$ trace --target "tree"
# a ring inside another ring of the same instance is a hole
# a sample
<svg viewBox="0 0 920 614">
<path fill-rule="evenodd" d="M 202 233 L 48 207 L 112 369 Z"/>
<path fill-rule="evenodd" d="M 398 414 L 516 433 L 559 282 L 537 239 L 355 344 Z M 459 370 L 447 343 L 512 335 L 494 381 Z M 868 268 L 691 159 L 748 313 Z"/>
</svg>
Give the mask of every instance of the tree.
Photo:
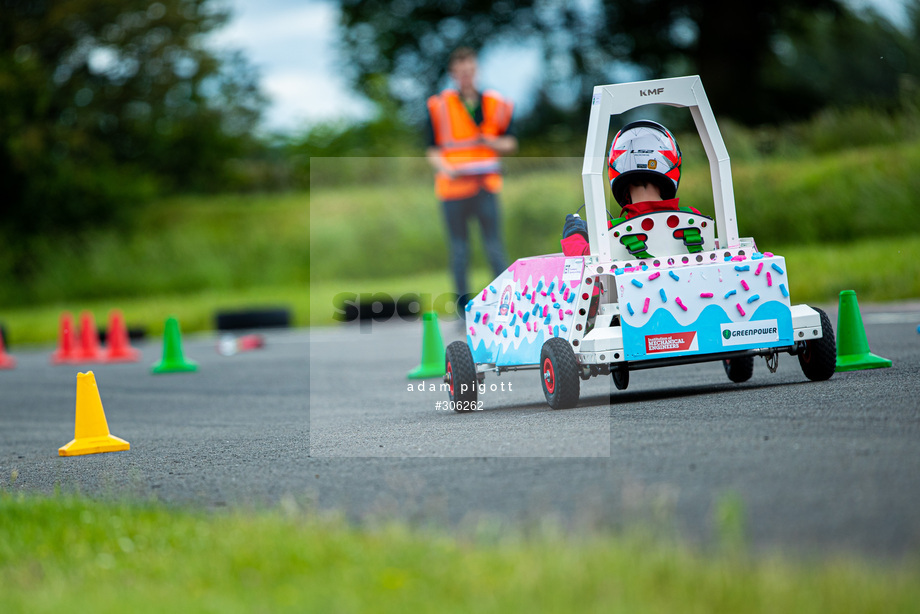
<svg viewBox="0 0 920 614">
<path fill-rule="evenodd" d="M 456 0 L 448 3 L 435 0 L 342 0 L 340 45 L 345 62 L 342 67 L 357 89 L 374 100 L 389 96 L 414 120 L 420 120 L 423 112 L 422 103 L 444 77 L 449 54 L 456 47 L 462 45 L 479 47 L 498 38 L 517 39 L 530 30 L 532 1 L 514 3 L 485 0 Z M 388 91 L 380 92 L 380 83 L 388 84 Z"/>
<path fill-rule="evenodd" d="M 541 120 L 525 124 L 544 133 L 550 122 L 579 122 L 572 130 L 581 130 L 592 86 L 630 78 L 652 78 L 700 73 L 716 112 L 748 124 L 799 119 L 834 101 L 848 67 L 842 59 L 855 44 L 865 55 L 875 53 L 885 37 L 889 38 L 884 48 L 905 56 L 905 48 L 916 47 L 915 40 L 889 25 L 883 27 L 874 15 L 854 14 L 842 0 L 765 0 L 749 3 L 720 0 L 600 0 L 589 4 L 554 0 L 532 1 L 438 0 L 342 0 L 342 52 L 354 84 L 360 91 L 381 74 L 390 76 L 390 95 L 400 102 L 409 121 L 420 121 L 424 114 L 423 100 L 444 80 L 447 58 L 452 49 L 461 44 L 484 49 L 495 43 L 536 42 L 543 48 L 545 69 L 540 101 L 534 112 Z M 890 96 L 906 63 L 860 69 L 867 87 L 871 77 Z M 813 80 L 814 69 L 805 70 L 808 58 L 820 49 L 824 70 L 837 76 L 831 87 L 825 78 Z M 865 100 L 866 89 L 850 92 L 846 101 Z M 799 67 L 790 62 L 791 53 L 802 59 Z M 840 52 L 835 59 L 830 49 Z"/>
<path fill-rule="evenodd" d="M 34 238 L 109 222 L 129 215 L 143 199 L 162 189 L 206 189 L 218 187 L 225 176 L 226 159 L 243 151 L 264 104 L 252 70 L 240 56 L 220 57 L 204 47 L 204 35 L 223 24 L 228 14 L 207 0 L 0 0 L 0 183 L 4 191 L 4 212 L 0 220 L 0 274 L 5 267 L 20 277 L 29 273 L 28 247 Z"/>
<path fill-rule="evenodd" d="M 860 13 L 847 12 L 833 17 L 826 13 L 813 15 L 792 37 L 780 37 L 774 40 L 778 60 L 765 76 L 782 107 L 810 112 L 819 106 L 849 107 L 859 105 L 890 109 L 900 105 L 904 87 L 920 78 L 920 29 L 920 1 L 915 0 L 906 27 L 899 28 L 873 10 L 868 8 Z"/>
</svg>

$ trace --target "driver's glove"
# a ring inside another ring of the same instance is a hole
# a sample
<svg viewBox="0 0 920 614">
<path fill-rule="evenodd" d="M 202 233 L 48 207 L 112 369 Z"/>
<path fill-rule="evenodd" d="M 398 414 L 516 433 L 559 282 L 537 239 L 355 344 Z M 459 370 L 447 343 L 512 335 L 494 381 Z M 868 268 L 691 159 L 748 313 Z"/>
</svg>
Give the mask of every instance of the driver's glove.
<svg viewBox="0 0 920 614">
<path fill-rule="evenodd" d="M 562 235 L 563 239 L 567 238 L 572 235 L 577 233 L 582 235 L 588 241 L 587 227 L 586 222 L 580 218 L 579 214 L 568 214 L 565 219 Z"/>
</svg>

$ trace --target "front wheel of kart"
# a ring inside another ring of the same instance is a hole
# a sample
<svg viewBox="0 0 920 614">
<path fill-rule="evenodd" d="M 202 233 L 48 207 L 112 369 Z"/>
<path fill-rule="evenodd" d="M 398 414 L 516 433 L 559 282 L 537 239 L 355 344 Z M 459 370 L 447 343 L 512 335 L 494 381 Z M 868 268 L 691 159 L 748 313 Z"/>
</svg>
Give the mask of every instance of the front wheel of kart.
<svg viewBox="0 0 920 614">
<path fill-rule="evenodd" d="M 471 409 L 477 402 L 477 379 L 476 368 L 468 344 L 463 341 L 454 341 L 446 348 L 446 368 L 445 381 L 449 387 L 449 399 L 454 410 L 458 412 Z"/>
<path fill-rule="evenodd" d="M 552 409 L 563 409 L 573 407 L 577 404 L 580 392 L 580 380 L 577 362 L 571 345 L 562 338 L 555 337 L 546 341 L 542 346 L 540 362 L 541 381 L 546 400 Z"/>
<path fill-rule="evenodd" d="M 748 356 L 744 357 L 727 359 L 723 359 L 723 366 L 728 377 L 733 383 L 742 383 L 748 381 L 752 376 L 753 372 L 754 360 L 754 356 Z"/>
<path fill-rule="evenodd" d="M 834 374 L 836 366 L 836 346 L 833 328 L 829 318 L 823 310 L 816 308 L 812 308 L 820 314 L 822 333 L 823 337 L 805 342 L 804 350 L 798 354 L 799 363 L 805 376 L 810 380 L 819 381 L 827 380 Z"/>
</svg>

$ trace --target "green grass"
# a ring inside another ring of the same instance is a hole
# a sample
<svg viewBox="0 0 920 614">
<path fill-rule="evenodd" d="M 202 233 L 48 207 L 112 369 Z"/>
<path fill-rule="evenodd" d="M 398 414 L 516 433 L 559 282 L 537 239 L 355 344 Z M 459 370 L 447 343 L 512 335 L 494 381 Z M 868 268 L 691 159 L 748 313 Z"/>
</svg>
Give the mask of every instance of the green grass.
<svg viewBox="0 0 920 614">
<path fill-rule="evenodd" d="M 41 241 L 34 246 L 33 275 L 22 285 L 0 277 L 0 307 L 39 305 L 63 301 L 86 301 L 115 298 L 139 298 L 175 294 L 193 294 L 205 291 L 232 291 L 261 286 L 307 286 L 309 270 L 309 197 L 305 194 L 243 196 L 231 195 L 174 198 L 144 207 L 132 228 L 125 230 L 100 230 L 83 236 Z"/>
<path fill-rule="evenodd" d="M 0 610 L 11 613 L 79 610 L 97 612 L 247 612 L 251 611 L 294 612 L 695 612 L 744 614 L 750 612 L 907 612 L 920 610 L 920 567 L 915 559 L 893 564 L 870 563 L 847 555 L 812 561 L 797 561 L 777 555 L 748 556 L 742 547 L 725 546 L 701 550 L 643 532 L 619 533 L 599 530 L 565 531 L 548 522 L 529 528 L 499 527 L 484 523 L 453 535 L 432 527 L 411 527 L 394 522 L 358 527 L 303 511 L 291 500 L 272 510 L 207 513 L 198 510 L 171 509 L 155 503 L 99 502 L 71 495 L 49 497 L 0 493 Z"/>
<path fill-rule="evenodd" d="M 870 239 L 843 245 L 822 245 L 776 249 L 776 253 L 786 258 L 790 282 L 791 300 L 795 303 L 836 303 L 840 290 L 853 289 L 861 301 L 886 301 L 920 297 L 920 237 L 907 237 L 891 241 L 880 239 Z M 345 300 L 354 300 L 355 295 L 381 293 L 397 298 L 409 294 L 428 295 L 433 303 L 452 290 L 447 272 L 437 273 L 422 273 L 395 278 L 353 280 L 338 282 L 319 281 L 311 284 L 310 307 L 312 325 L 327 325 L 334 322 L 334 315 Z M 472 276 L 471 287 L 482 288 L 492 280 L 486 269 L 477 269 Z M 760 249 L 767 251 L 772 247 L 759 244 Z M 449 309 L 440 309 L 441 313 L 454 313 Z"/>
<path fill-rule="evenodd" d="M 870 239 L 842 245 L 818 245 L 796 248 L 791 247 L 778 250 L 779 255 L 785 256 L 790 273 L 791 297 L 795 303 L 835 302 L 840 291 L 846 289 L 856 290 L 859 300 L 876 302 L 908 299 L 920 297 L 920 236 L 885 239 Z"/>
<path fill-rule="evenodd" d="M 0 319 L 7 327 L 10 345 L 48 343 L 56 340 L 59 333 L 59 320 L 62 312 L 69 310 L 76 319 L 83 310 L 92 313 L 98 327 L 105 327 L 111 309 L 121 309 L 128 327 L 144 327 L 149 335 L 162 335 L 166 316 L 177 316 L 184 333 L 214 329 L 215 311 L 279 306 L 291 308 L 294 326 L 307 326 L 309 322 L 309 308 L 310 294 L 308 286 L 304 286 L 256 287 L 233 290 L 207 290 L 182 294 L 155 295 L 146 297 L 76 300 L 2 310 Z"/>
<path fill-rule="evenodd" d="M 431 304 L 443 315 L 453 313 L 446 300 L 453 287 L 445 270 L 400 276 L 333 281 L 321 280 L 299 286 L 256 287 L 226 290 L 212 290 L 183 294 L 156 295 L 144 298 L 73 301 L 3 310 L 2 319 L 8 330 L 11 344 L 49 343 L 57 338 L 60 313 L 69 309 L 76 317 L 82 309 L 92 312 L 99 326 L 105 324 L 110 309 L 121 308 L 129 325 L 146 327 L 150 335 L 161 335 L 166 315 L 178 316 L 184 332 L 211 330 L 216 310 L 229 309 L 286 306 L 291 309 L 295 326 L 333 325 L 345 302 L 357 300 L 361 294 L 383 293 L 396 299 L 410 293 L 430 297 Z M 791 285 L 791 298 L 794 303 L 833 303 L 842 289 L 854 289 L 862 302 L 920 298 L 920 237 L 906 237 L 895 240 L 870 239 L 843 245 L 826 245 L 776 249 L 787 260 Z M 482 288 L 492 280 L 487 269 L 478 268 L 471 272 L 471 287 Z M 761 249 L 772 249 L 761 244 Z"/>
<path fill-rule="evenodd" d="M 740 233 L 776 250 L 869 239 L 888 239 L 893 245 L 905 238 L 920 236 L 920 207 L 915 206 L 920 187 L 920 141 L 914 141 L 791 158 L 772 158 L 736 161 L 733 167 L 734 192 Z M 447 263 L 446 237 L 440 207 L 433 197 L 430 177 L 417 172 L 417 165 L 406 162 L 405 173 L 395 173 L 388 183 L 373 182 L 316 190 L 311 194 L 311 277 L 312 281 L 399 276 L 445 270 Z M 505 191 L 502 196 L 504 233 L 510 258 L 557 251 L 564 215 L 579 208 L 583 201 L 580 160 L 571 158 L 549 159 L 520 159 L 509 159 Z M 711 184 L 705 158 L 687 155 L 680 190 L 682 204 L 692 204 L 710 215 L 713 211 Z M 324 159 L 313 164 L 315 174 L 325 165 L 362 167 L 367 159 Z M 484 267 L 482 250 L 474 246 L 474 263 Z"/>
<path fill-rule="evenodd" d="M 298 323 L 331 324 L 337 294 L 369 292 L 442 294 L 449 291 L 444 225 L 424 162 L 417 159 L 314 159 L 314 186 L 325 185 L 315 177 L 326 169 L 359 177 L 364 166 L 373 169 L 378 180 L 315 188 L 312 193 L 174 198 L 144 208 L 135 227 L 127 232 L 101 230 L 86 237 L 44 241 L 35 247 L 34 275 L 21 282 L 0 276 L 0 321 L 6 325 L 12 343 L 47 342 L 55 339 L 60 311 L 91 309 L 101 323 L 112 306 L 124 309 L 128 322 L 158 333 L 167 314 L 178 315 L 185 331 L 210 329 L 215 309 L 276 304 L 290 305 Z M 784 158 L 747 158 L 734 162 L 733 173 L 740 234 L 755 237 L 758 247 L 785 255 L 790 261 L 794 302 L 830 302 L 841 289 L 854 288 L 862 300 L 881 301 L 919 297 L 920 213 L 915 196 L 920 190 L 920 141 L 912 140 L 895 144 Z M 511 158 L 503 199 L 503 226 L 510 259 L 557 252 L 564 213 L 576 210 L 582 201 L 580 158 Z M 704 159 L 688 153 L 681 188 L 682 201 L 711 212 L 711 189 Z M 477 232 L 473 232 L 473 269 L 486 268 Z M 491 277 L 479 272 L 472 287 L 484 285 Z"/>
</svg>

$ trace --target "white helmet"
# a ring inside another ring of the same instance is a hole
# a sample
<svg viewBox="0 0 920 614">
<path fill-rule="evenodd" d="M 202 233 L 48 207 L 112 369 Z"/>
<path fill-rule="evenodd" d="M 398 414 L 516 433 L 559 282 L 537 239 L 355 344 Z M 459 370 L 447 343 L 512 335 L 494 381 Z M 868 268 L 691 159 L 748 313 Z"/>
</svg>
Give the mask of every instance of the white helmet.
<svg viewBox="0 0 920 614">
<path fill-rule="evenodd" d="M 648 120 L 639 120 L 628 124 L 619 131 L 612 142 L 608 158 L 608 174 L 613 195 L 617 202 L 622 206 L 628 204 L 628 187 L 634 179 L 652 182 L 659 187 L 663 199 L 675 198 L 680 179 L 681 152 L 676 140 L 667 128 L 656 122 Z"/>
</svg>

